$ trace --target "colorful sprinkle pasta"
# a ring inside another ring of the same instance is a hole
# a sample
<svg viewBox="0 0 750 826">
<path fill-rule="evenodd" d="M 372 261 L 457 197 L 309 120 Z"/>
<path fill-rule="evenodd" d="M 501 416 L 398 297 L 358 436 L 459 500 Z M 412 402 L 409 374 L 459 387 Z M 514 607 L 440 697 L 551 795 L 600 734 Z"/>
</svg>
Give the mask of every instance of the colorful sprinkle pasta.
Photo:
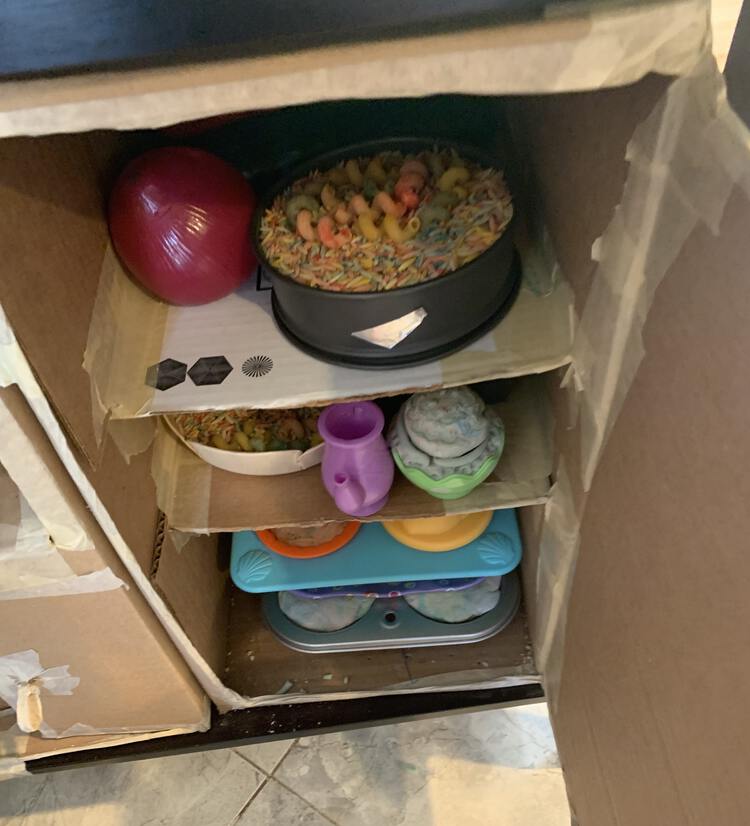
<svg viewBox="0 0 750 826">
<path fill-rule="evenodd" d="M 261 246 L 271 266 L 302 284 L 325 290 L 359 292 L 381 291 L 413 285 L 445 275 L 478 257 L 503 234 L 513 214 L 512 200 L 501 171 L 479 166 L 449 151 L 437 150 L 408 155 L 390 151 L 368 158 L 351 159 L 323 172 L 317 170 L 298 181 L 276 198 L 261 220 Z"/>
</svg>

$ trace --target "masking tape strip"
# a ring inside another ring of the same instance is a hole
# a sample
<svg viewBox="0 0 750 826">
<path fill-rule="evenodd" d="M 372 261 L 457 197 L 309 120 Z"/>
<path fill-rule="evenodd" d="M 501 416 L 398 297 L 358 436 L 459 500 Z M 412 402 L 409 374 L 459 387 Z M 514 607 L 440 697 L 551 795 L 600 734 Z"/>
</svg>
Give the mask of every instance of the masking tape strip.
<svg viewBox="0 0 750 826">
<path fill-rule="evenodd" d="M 151 474 L 156 486 L 158 507 L 167 517 L 168 522 L 179 530 L 187 526 L 200 526 L 195 532 L 208 532 L 210 514 L 212 467 L 189 450 L 163 422 L 159 421 L 157 428 L 157 435 L 152 456 Z M 184 492 L 180 498 L 175 494 L 178 489 Z M 221 526 L 211 527 L 215 530 L 221 530 Z"/>
<path fill-rule="evenodd" d="M 45 585 L 75 577 L 74 571 L 52 543 L 47 531 L 4 468 L 0 467 L 0 594 Z"/>
<path fill-rule="evenodd" d="M 14 590 L 0 591 L 0 601 L 8 601 L 20 599 L 44 598 L 95 593 L 113 590 L 121 587 L 128 588 L 127 584 L 115 575 L 109 567 L 92 573 L 66 578 L 28 587 L 26 586 Z"/>
<path fill-rule="evenodd" d="M 5 518 L 13 518 L 13 523 L 0 523 L 0 601 L 89 593 L 114 589 L 125 584 L 109 568 L 81 576 L 77 576 L 64 557 L 51 541 L 47 530 L 11 479 L 0 465 L 0 502 L 4 508 Z"/>
<path fill-rule="evenodd" d="M 572 367 L 562 382 L 571 399 L 577 399 L 581 440 L 581 480 L 571 480 L 562 461 L 545 515 L 541 536 L 536 601 L 543 612 L 539 618 L 536 659 L 545 679 L 546 692 L 554 711 L 562 671 L 567 607 L 575 571 L 585 499 L 576 510 L 574 484 L 584 492 L 589 489 L 601 454 L 645 353 L 641 334 L 657 288 L 672 266 L 691 232 L 702 223 L 716 234 L 729 196 L 737 185 L 750 191 L 750 133 L 727 103 L 723 79 L 710 56 L 703 57 L 688 75 L 673 82 L 648 118 L 636 129 L 626 152 L 630 165 L 621 202 L 603 236 L 594 244 L 593 254 L 598 265 L 575 339 Z"/>
<path fill-rule="evenodd" d="M 4 398 L 0 397 L 0 463 L 22 495 L 24 501 L 36 516 L 35 524 L 41 523 L 57 547 L 63 550 L 82 551 L 93 549 L 93 542 L 62 494 L 54 477 L 43 461 L 37 457 L 37 449 L 14 417 Z M 6 346 L 0 345 L 0 376 L 3 372 L 3 363 L 10 369 L 11 364 L 18 364 L 18 358 L 15 352 L 16 342 L 5 335 Z"/>
<path fill-rule="evenodd" d="M 562 652 L 568 603 L 574 577 L 580 539 L 580 524 L 571 483 L 564 461 L 561 457 L 552 492 L 544 510 L 544 520 L 539 540 L 536 594 L 538 638 L 535 647 L 535 660 L 539 669 L 544 676 L 545 694 L 553 709 L 559 695 L 558 689 L 562 664 Z"/>
<path fill-rule="evenodd" d="M 123 129 L 149 128 L 230 112 L 264 109 L 333 99 L 425 96 L 438 93 L 503 94 L 529 94 L 602 88 L 636 81 L 648 73 L 680 74 L 705 44 L 708 13 L 706 0 L 679 0 L 675 2 L 636 4 L 626 8 L 576 1 L 552 7 L 546 20 L 421 37 L 350 44 L 267 57 L 127 72 L 93 74 L 4 83 L 0 91 L 0 136 L 86 131 L 100 128 Z"/>
<path fill-rule="evenodd" d="M 131 458 L 144 452 L 150 447 L 156 437 L 157 427 L 157 420 L 151 416 L 135 419 L 109 419 L 106 426 L 107 432 L 127 464 L 130 464 Z"/>
<path fill-rule="evenodd" d="M 108 415 L 118 418 L 137 416 L 147 409 L 155 390 L 147 385 L 141 366 L 157 363 L 160 359 L 169 310 L 167 305 L 148 296 L 123 270 L 112 247 L 108 245 L 103 261 L 82 367 L 90 374 L 92 389 L 92 404 L 98 440 L 102 439 L 105 421 Z"/>
<path fill-rule="evenodd" d="M 16 711 L 17 724 L 20 730 L 27 733 L 44 730 L 41 690 L 54 695 L 71 695 L 80 682 L 80 678 L 70 675 L 68 664 L 44 669 L 36 650 L 29 649 L 0 657 L 0 697 L 12 708 Z"/>
<path fill-rule="evenodd" d="M 573 361 L 581 406 L 583 487 L 589 490 L 600 454 L 644 355 L 642 331 L 657 288 L 676 259 L 690 233 L 702 222 L 716 235 L 724 208 L 735 185 L 750 183 L 748 155 L 750 144 L 746 128 L 728 105 L 723 79 L 715 70 L 713 59 L 706 57 L 689 76 L 675 80 L 650 116 L 635 130 L 625 155 L 630 164 L 622 200 L 605 232 L 595 243 L 591 254 L 598 264 L 573 345 Z"/>
<path fill-rule="evenodd" d="M 8 499 L 16 501 L 9 503 L 18 506 L 13 523 L 3 522 L 0 526 L 0 560 L 22 559 L 31 556 L 46 554 L 50 549 L 55 550 L 46 530 L 23 496 L 16 490 L 8 490 L 2 483 L 2 469 L 0 466 L 0 494 L 4 499 L 3 505 L 9 505 Z M 12 485 L 11 481 L 7 479 L 8 487 Z"/>
</svg>

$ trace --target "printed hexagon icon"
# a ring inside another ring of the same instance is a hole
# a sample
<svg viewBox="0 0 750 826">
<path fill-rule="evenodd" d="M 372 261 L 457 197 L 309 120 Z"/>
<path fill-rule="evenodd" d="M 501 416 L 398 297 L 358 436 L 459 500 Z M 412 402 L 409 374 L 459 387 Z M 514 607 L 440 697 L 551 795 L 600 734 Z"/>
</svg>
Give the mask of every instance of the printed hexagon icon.
<svg viewBox="0 0 750 826">
<path fill-rule="evenodd" d="M 147 369 L 146 376 L 146 385 L 162 391 L 167 390 L 185 381 L 187 369 L 187 365 L 182 362 L 169 358 L 163 360 L 156 364 L 152 365 Z"/>
<path fill-rule="evenodd" d="M 213 356 L 209 357 L 201 357 L 188 369 L 188 374 L 195 385 L 200 386 L 221 384 L 232 371 L 233 367 L 224 356 Z"/>
</svg>

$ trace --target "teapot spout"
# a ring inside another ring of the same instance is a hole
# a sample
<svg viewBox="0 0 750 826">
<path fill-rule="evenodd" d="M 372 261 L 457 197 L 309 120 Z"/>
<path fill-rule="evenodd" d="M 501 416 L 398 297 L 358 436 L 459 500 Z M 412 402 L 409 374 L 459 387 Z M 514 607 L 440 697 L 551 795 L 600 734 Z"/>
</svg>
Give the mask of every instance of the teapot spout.
<svg viewBox="0 0 750 826">
<path fill-rule="evenodd" d="M 338 508 L 343 512 L 353 516 L 359 516 L 364 515 L 365 491 L 361 484 L 344 473 L 337 473 L 334 478 L 335 491 L 334 495 L 334 499 Z"/>
</svg>

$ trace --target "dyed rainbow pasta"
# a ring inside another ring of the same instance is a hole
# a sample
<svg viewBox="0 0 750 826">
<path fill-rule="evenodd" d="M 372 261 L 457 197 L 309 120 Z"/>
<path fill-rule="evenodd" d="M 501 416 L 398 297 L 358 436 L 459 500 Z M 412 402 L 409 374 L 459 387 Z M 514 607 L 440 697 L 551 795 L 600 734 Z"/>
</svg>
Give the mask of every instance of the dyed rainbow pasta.
<svg viewBox="0 0 750 826">
<path fill-rule="evenodd" d="M 303 284 L 325 290 L 360 292 L 387 290 L 416 284 L 445 275 L 481 255 L 503 234 L 513 214 L 511 197 L 501 171 L 482 167 L 448 151 L 436 150 L 407 155 L 397 152 L 383 152 L 371 158 L 350 159 L 324 172 L 316 171 L 299 180 L 278 197 L 261 218 L 260 243 L 266 256 L 275 269 Z"/>
<path fill-rule="evenodd" d="M 292 410 L 259 410 L 237 409 L 224 411 L 196 412 L 178 414 L 170 417 L 172 423 L 185 440 L 231 451 L 260 452 L 291 449 L 306 450 L 322 442 L 317 430 L 317 422 L 320 412 L 320 408 L 301 408 Z"/>
</svg>

